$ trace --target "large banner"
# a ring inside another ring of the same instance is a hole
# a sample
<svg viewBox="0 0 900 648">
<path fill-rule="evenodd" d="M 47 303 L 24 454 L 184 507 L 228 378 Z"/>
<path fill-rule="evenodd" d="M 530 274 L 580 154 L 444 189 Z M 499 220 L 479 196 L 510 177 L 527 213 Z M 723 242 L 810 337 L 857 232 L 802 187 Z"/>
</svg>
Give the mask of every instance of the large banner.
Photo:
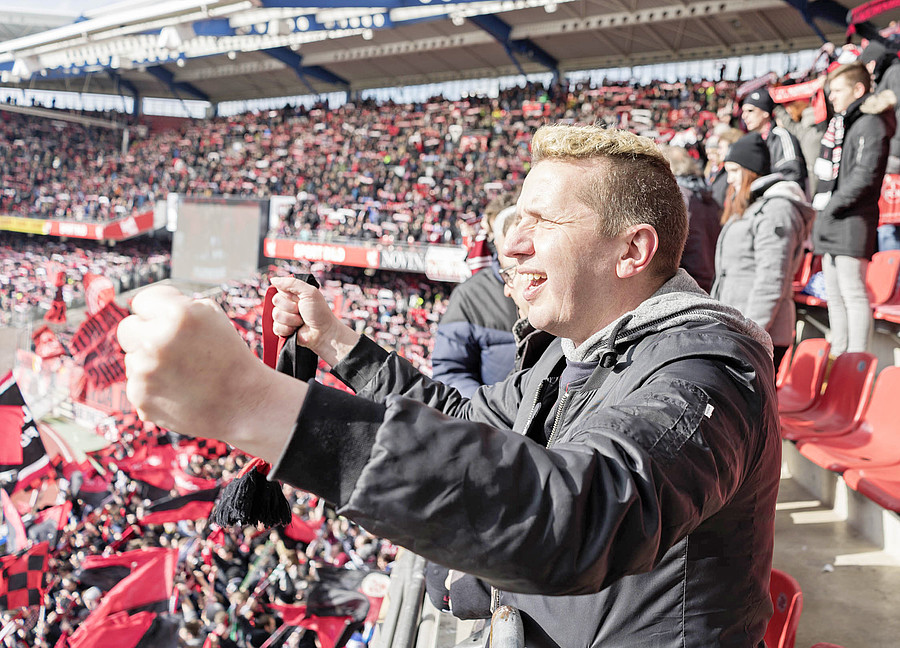
<svg viewBox="0 0 900 648">
<path fill-rule="evenodd" d="M 144 233 L 154 230 L 154 211 L 150 210 L 141 214 L 126 217 L 107 223 L 99 223 L 58 220 L 50 220 L 11 216 L 0 216 L 0 230 L 34 234 L 57 236 L 96 240 L 112 240 L 119 241 L 129 239 Z"/>
<path fill-rule="evenodd" d="M 312 263 L 321 262 L 347 266 L 425 273 L 430 279 L 451 282 L 462 282 L 470 276 L 471 272 L 466 264 L 466 249 L 461 246 L 441 245 L 424 245 L 420 248 L 406 247 L 370 247 L 337 243 L 323 243 L 283 239 L 265 238 L 264 249 L 266 256 L 273 259 L 305 260 Z"/>
</svg>

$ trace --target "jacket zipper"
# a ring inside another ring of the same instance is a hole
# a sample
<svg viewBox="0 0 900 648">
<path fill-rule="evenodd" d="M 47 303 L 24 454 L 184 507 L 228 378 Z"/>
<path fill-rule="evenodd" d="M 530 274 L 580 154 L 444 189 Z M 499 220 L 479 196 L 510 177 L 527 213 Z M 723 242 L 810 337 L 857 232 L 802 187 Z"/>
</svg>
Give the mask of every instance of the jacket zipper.
<svg viewBox="0 0 900 648">
<path fill-rule="evenodd" d="M 556 439 L 558 435 L 559 424 L 560 424 L 564 410 L 570 395 L 569 390 L 567 386 L 556 412 L 552 426 L 550 435 L 545 447 L 549 448 Z"/>
<path fill-rule="evenodd" d="M 521 433 L 524 436 L 527 432 L 536 414 L 537 407 L 548 380 L 542 380 L 536 391 L 528 417 Z M 500 605 L 500 590 L 491 585 L 491 599 L 490 610 L 492 615 Z"/>
</svg>

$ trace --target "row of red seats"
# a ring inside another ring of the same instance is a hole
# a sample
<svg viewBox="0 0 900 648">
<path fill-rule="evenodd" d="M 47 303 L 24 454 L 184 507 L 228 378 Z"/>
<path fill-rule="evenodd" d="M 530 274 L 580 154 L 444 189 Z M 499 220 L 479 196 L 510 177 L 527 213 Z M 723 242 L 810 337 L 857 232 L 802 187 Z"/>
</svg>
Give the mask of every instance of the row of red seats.
<svg viewBox="0 0 900 648">
<path fill-rule="evenodd" d="M 900 512 L 900 425 L 896 418 L 894 399 L 900 397 L 900 366 L 888 366 L 876 376 L 877 358 L 868 352 L 844 353 L 835 359 L 825 384 L 830 345 L 822 337 L 800 341 L 791 357 L 785 359 L 779 372 L 778 396 L 783 438 L 795 442 L 801 454 L 823 468 L 842 474 L 847 485 L 889 510 Z"/>
<path fill-rule="evenodd" d="M 900 325 L 900 292 L 897 288 L 900 277 L 900 250 L 891 250 L 876 253 L 868 265 L 866 281 L 870 301 L 875 319 L 888 321 Z M 810 306 L 826 306 L 826 300 L 801 292 L 815 274 L 821 270 L 821 256 L 807 251 L 793 281 L 795 303 Z"/>
</svg>

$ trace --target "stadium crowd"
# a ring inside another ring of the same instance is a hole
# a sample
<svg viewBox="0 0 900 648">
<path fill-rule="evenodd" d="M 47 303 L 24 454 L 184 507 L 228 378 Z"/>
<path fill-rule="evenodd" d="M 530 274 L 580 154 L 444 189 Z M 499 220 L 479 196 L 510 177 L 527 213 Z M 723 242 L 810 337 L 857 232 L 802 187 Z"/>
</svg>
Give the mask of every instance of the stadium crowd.
<svg viewBox="0 0 900 648">
<path fill-rule="evenodd" d="M 702 208 L 708 229 L 697 233 L 696 262 L 703 266 L 702 283 L 708 291 L 721 275 L 721 258 L 713 264 L 719 229 L 762 217 L 765 190 L 750 187 L 776 167 L 764 139 L 771 131 L 751 137 L 740 130 L 742 102 L 754 92 L 729 81 L 677 83 L 541 86 L 532 84 L 503 91 L 498 97 L 445 102 L 439 98 L 417 105 L 367 102 L 339 107 L 290 108 L 187 123 L 179 130 L 159 131 L 134 140 L 123 155 L 114 131 L 5 113 L 0 129 L 0 160 L 3 182 L 0 213 L 41 218 L 105 221 L 141 210 L 173 191 L 196 196 L 295 197 L 271 235 L 305 240 L 365 239 L 374 242 L 465 244 L 477 234 L 477 221 L 489 200 L 502 191 L 516 190 L 529 167 L 529 137 L 538 125 L 549 122 L 598 122 L 639 131 L 689 153 L 678 178 L 692 218 L 692 237 Z M 270 605 L 301 600 L 319 564 L 389 571 L 396 548 L 335 515 L 305 494 L 285 488 L 297 517 L 319 524 L 314 541 L 291 540 L 282 531 L 245 528 L 225 534 L 202 520 L 141 526 L 147 495 L 160 496 L 116 464 L 134 455 L 136 434 L 120 429 L 113 452 L 104 457 L 110 494 L 93 502 L 78 499 L 59 537 L 46 616 L 12 610 L 0 615 L 0 627 L 13 622 L 17 629 L 4 640 L 7 646 L 52 646 L 61 635 L 72 632 L 97 604 L 98 592 L 79 583 L 78 568 L 92 554 L 149 547 L 178 548 L 177 601 L 182 619 L 180 646 L 259 646 L 283 621 Z M 110 248 L 70 242 L 48 242 L 5 233 L 0 240 L 0 325 L 10 325 L 14 313 L 48 307 L 56 292 L 54 277 L 62 272 L 66 302 L 83 300 L 82 278 L 87 273 L 107 275 L 122 291 L 167 276 L 171 256 L 159 240 L 142 238 Z M 313 268 L 334 311 L 382 346 L 397 350 L 427 374 L 436 326 L 447 306 L 450 287 L 396 272 L 385 278 L 349 268 Z M 247 343 L 261 355 L 261 296 L 269 275 L 307 270 L 282 262 L 267 273 L 223 285 L 218 299 Z M 812 232 L 809 219 L 810 186 L 788 186 L 791 204 L 776 216 L 790 222 L 789 207 L 802 215 L 789 236 L 792 247 L 767 283 L 788 286 Z M 229 453 L 212 461 L 188 461 L 182 469 L 200 480 L 228 481 L 244 459 Z M 763 96 L 758 103 L 800 140 L 812 98 L 784 113 Z M 177 445 L 183 441 L 160 432 L 161 442 Z M 57 482 L 64 491 L 71 485 L 71 474 Z M 809 127 L 824 135 L 823 123 Z M 772 309 L 785 308 L 783 296 Z M 732 289 L 746 297 L 746 287 Z"/>
<path fill-rule="evenodd" d="M 160 239 L 144 237 L 125 242 L 111 249 L 99 243 L 51 240 L 44 240 L 13 233 L 0 232 L 0 326 L 9 326 L 18 315 L 28 319 L 48 309 L 57 292 L 57 275 L 62 272 L 63 294 L 67 306 L 73 307 L 84 304 L 84 275 L 91 274 L 105 276 L 112 281 L 117 292 L 133 289 L 169 276 L 171 262 L 171 251 L 169 246 Z"/>
<path fill-rule="evenodd" d="M 349 237 L 404 243 L 462 243 L 495 190 L 515 188 L 527 169 L 529 135 L 543 122 L 589 121 L 659 130 L 665 139 L 679 132 L 691 144 L 701 140 L 718 108 L 728 111 L 735 83 L 690 82 L 640 85 L 612 84 L 597 89 L 589 84 L 543 86 L 535 84 L 503 90 L 497 98 L 475 97 L 449 103 L 438 97 L 421 104 L 363 102 L 331 109 L 324 105 L 267 111 L 185 123 L 182 127 L 133 136 L 126 153 L 121 153 L 119 131 L 7 113 L 0 129 L 0 163 L 3 184 L 0 213 L 82 221 L 105 221 L 144 210 L 171 192 L 197 196 L 225 195 L 255 198 L 283 195 L 297 198 L 272 234 L 309 240 Z"/>
</svg>

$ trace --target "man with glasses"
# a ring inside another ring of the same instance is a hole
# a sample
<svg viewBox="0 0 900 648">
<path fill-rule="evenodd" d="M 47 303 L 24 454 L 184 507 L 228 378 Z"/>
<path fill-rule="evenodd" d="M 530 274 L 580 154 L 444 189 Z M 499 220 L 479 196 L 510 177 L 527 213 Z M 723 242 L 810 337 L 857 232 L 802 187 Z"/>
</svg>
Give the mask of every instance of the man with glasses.
<svg viewBox="0 0 900 648">
<path fill-rule="evenodd" d="M 504 243 L 503 226 L 516 214 L 513 196 L 507 196 L 506 203 L 495 200 L 486 211 L 482 224 L 489 232 L 487 239 L 494 251 L 491 256 L 491 264 L 455 288 L 451 294 L 447 309 L 440 320 L 431 357 L 434 378 L 459 390 L 462 395 L 469 397 L 482 385 L 494 384 L 506 378 L 513 369 L 515 354 L 515 340 L 511 329 L 518 318 L 515 303 L 504 294 L 503 282 L 499 274 L 501 264 L 506 265 L 511 261 L 498 253 Z"/>
<path fill-rule="evenodd" d="M 276 373 L 253 358 L 222 311 L 209 301 L 193 301 L 169 287 L 150 288 L 133 298 L 134 314 L 119 325 L 119 340 L 126 353 L 127 393 L 142 415 L 168 428 L 219 438 L 274 463 L 272 475 L 334 503 L 339 513 L 435 562 L 480 579 L 490 588 L 480 615 L 504 604 L 520 609 L 528 648 L 655 646 L 659 648 L 759 648 L 772 610 L 769 592 L 776 498 L 781 465 L 771 341 L 762 329 L 704 293 L 679 265 L 687 230 L 685 204 L 668 164 L 653 141 L 610 128 L 556 125 L 539 128 L 532 141 L 532 164 L 517 205 L 518 221 L 509 232 L 502 253 L 514 260 L 531 324 L 557 337 L 533 366 L 465 398 L 456 390 L 431 380 L 335 318 L 320 292 L 292 278 L 272 279 L 277 288 L 274 331 L 312 349 L 357 395 Z"/>
</svg>

